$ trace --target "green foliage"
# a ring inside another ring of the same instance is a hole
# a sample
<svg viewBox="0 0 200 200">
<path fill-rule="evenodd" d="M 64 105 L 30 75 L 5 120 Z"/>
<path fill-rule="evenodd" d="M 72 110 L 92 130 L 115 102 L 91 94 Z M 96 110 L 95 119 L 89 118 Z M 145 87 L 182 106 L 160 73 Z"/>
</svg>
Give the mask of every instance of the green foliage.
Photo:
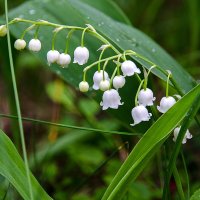
<svg viewBox="0 0 200 200">
<path fill-rule="evenodd" d="M 148 130 L 134 148 L 129 156 L 120 169 L 108 188 L 102 199 L 105 200 L 110 199 L 116 199 L 116 198 L 120 199 L 126 191 L 126 187 L 131 181 L 135 180 L 150 159 L 159 149 L 161 145 L 167 138 L 171 132 L 182 120 L 186 114 L 189 110 L 193 102 L 198 98 L 199 101 L 200 85 L 199 85 L 196 87 L 175 104 L 169 111 L 161 116 Z"/>
<path fill-rule="evenodd" d="M 4 176 L 16 189 L 25 200 L 30 200 L 28 187 L 27 186 L 27 178 L 25 169 L 25 165 L 23 161 L 17 151 L 14 145 L 8 137 L 0 130 L 0 152 L 1 150 L 0 159 L 0 174 Z M 31 179 L 32 187 L 34 198 L 35 199 L 51 200 L 52 198 L 49 196 L 47 194 L 40 185 L 31 173 Z"/>
<path fill-rule="evenodd" d="M 200 189 L 196 190 L 198 191 L 194 191 L 196 192 L 191 196 L 190 200 L 199 200 L 200 198 Z"/>
</svg>

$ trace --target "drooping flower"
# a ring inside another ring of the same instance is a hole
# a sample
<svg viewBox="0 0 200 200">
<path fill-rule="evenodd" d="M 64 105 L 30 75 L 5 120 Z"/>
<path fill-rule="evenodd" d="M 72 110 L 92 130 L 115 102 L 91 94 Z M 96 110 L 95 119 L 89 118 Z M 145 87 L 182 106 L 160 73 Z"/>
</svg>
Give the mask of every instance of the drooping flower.
<svg viewBox="0 0 200 200">
<path fill-rule="evenodd" d="M 134 123 L 129 125 L 134 126 L 138 124 L 143 121 L 149 121 L 151 116 L 153 115 L 150 113 L 148 113 L 148 111 L 146 107 L 142 105 L 137 105 L 139 106 L 134 107 L 131 112 L 133 120 L 134 120 Z"/>
<path fill-rule="evenodd" d="M 48 50 L 47 56 L 47 60 L 49 65 L 53 63 L 57 62 L 57 61 L 59 58 L 60 53 L 56 50 L 50 50 L 49 52 Z"/>
<path fill-rule="evenodd" d="M 32 52 L 37 52 L 41 50 L 41 43 L 39 39 L 31 39 L 29 43 L 29 50 L 34 51 Z"/>
<path fill-rule="evenodd" d="M 19 50 L 23 50 L 26 46 L 26 41 L 22 39 L 17 39 L 14 44 L 15 49 Z"/>
<path fill-rule="evenodd" d="M 80 65 L 84 65 L 86 62 L 87 64 L 87 62 L 89 58 L 89 51 L 86 47 L 82 47 L 80 46 L 76 48 L 74 52 L 74 62 L 72 63 L 78 63 Z"/>
<path fill-rule="evenodd" d="M 104 80 L 109 80 L 109 77 L 107 72 L 102 70 L 98 71 L 96 71 L 93 76 L 93 83 L 94 81 L 93 88 L 94 90 L 98 90 L 99 88 L 100 83 L 103 79 L 103 72 L 104 74 Z"/>
<path fill-rule="evenodd" d="M 6 36 L 7 33 L 7 29 L 6 25 L 1 25 L 0 28 L 0 37 L 2 37 Z"/>
<path fill-rule="evenodd" d="M 160 111 L 158 112 L 164 113 L 168 111 L 176 102 L 176 101 L 173 97 L 169 96 L 167 97 L 163 97 L 160 102 L 160 106 L 157 106 L 157 109 Z"/>
<path fill-rule="evenodd" d="M 182 141 L 182 144 L 185 144 L 187 141 L 187 139 L 191 139 L 193 137 L 191 133 L 190 133 L 188 129 L 187 130 L 184 137 Z M 173 134 L 174 135 L 173 139 L 174 143 L 176 141 L 181 128 L 181 126 L 180 126 L 176 128 L 175 127 Z"/>
<path fill-rule="evenodd" d="M 118 91 L 114 89 L 110 89 L 110 90 L 105 91 L 102 98 L 102 102 L 99 104 L 101 105 L 103 110 L 105 110 L 109 108 L 118 109 L 119 105 L 123 105 L 123 103 L 121 103 L 121 97 L 119 95 Z"/>
<path fill-rule="evenodd" d="M 100 84 L 99 85 L 100 90 L 105 91 L 109 89 L 110 85 L 110 81 L 108 80 L 101 80 Z"/>
<path fill-rule="evenodd" d="M 71 60 L 71 58 L 69 54 L 61 53 L 58 58 L 57 63 L 58 65 L 63 66 L 61 67 L 68 66 L 70 64 Z"/>
<path fill-rule="evenodd" d="M 151 106 L 153 105 L 153 101 L 157 98 L 153 97 L 153 93 L 151 89 L 147 88 L 145 89 L 143 89 L 139 92 L 138 97 L 139 104 L 142 104 L 144 106 Z"/>
<path fill-rule="evenodd" d="M 82 92 L 88 92 L 89 88 L 89 86 L 88 82 L 84 81 L 83 81 L 79 83 L 79 90 Z"/>
<path fill-rule="evenodd" d="M 117 75 L 119 76 L 115 76 L 113 80 L 113 87 L 116 89 L 122 88 L 125 84 L 125 77 L 121 75 Z"/>
<path fill-rule="evenodd" d="M 133 73 L 139 73 L 137 74 L 141 73 L 140 69 L 138 68 L 137 67 L 134 62 L 130 61 L 131 60 L 127 60 L 123 62 L 121 66 L 121 70 L 122 70 L 124 76 L 131 76 L 135 74 Z"/>
</svg>

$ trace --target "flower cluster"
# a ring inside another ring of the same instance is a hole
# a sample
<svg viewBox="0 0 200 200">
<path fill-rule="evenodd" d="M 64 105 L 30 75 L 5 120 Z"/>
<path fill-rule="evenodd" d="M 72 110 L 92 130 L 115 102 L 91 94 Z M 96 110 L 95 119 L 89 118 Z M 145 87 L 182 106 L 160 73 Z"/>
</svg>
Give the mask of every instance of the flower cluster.
<svg viewBox="0 0 200 200">
<path fill-rule="evenodd" d="M 44 25 L 55 27 L 52 42 L 52 48 L 47 53 L 47 63 L 50 65 L 55 63 L 62 67 L 67 67 L 71 62 L 71 57 L 68 53 L 69 43 L 70 38 L 74 30 L 82 30 L 81 45 L 74 50 L 74 59 L 73 63 L 76 63 L 81 66 L 86 64 L 88 62 L 90 54 L 88 49 L 84 46 L 84 36 L 86 32 L 90 32 L 104 43 L 97 51 L 101 51 L 98 61 L 89 65 L 83 69 L 83 80 L 79 84 L 79 90 L 82 92 L 88 92 L 90 88 L 89 84 L 86 80 L 86 75 L 88 70 L 95 66 L 99 66 L 93 75 L 93 83 L 92 88 L 95 90 L 99 90 L 103 91 L 102 100 L 100 104 L 103 110 L 110 108 L 114 109 L 118 109 L 123 103 L 119 93 L 119 90 L 125 86 L 126 81 L 126 77 L 137 76 L 140 83 L 135 96 L 135 105 L 132 109 L 131 114 L 134 122 L 130 126 L 134 126 L 144 121 L 150 121 L 152 114 L 148 111 L 149 107 L 154 106 L 154 102 L 156 99 L 151 89 L 147 87 L 148 77 L 152 69 L 159 66 L 154 65 L 149 69 L 148 73 L 144 70 L 143 81 L 140 76 L 141 71 L 131 59 L 127 59 L 127 56 L 135 56 L 143 59 L 142 56 L 131 50 L 127 50 L 121 53 L 105 38 L 98 33 L 96 31 L 91 25 L 87 24 L 87 28 L 64 26 L 51 23 L 42 20 L 36 23 L 30 20 L 28 21 L 34 23 L 24 31 L 20 39 L 17 39 L 14 44 L 15 49 L 22 50 L 27 46 L 26 41 L 23 39 L 26 32 L 36 27 L 34 38 L 29 41 L 28 46 L 29 50 L 35 52 L 39 52 L 42 47 L 41 41 L 38 38 L 38 34 L 39 26 Z M 169 80 L 172 75 L 170 71 L 164 73 L 167 75 L 167 80 L 166 95 L 162 97 L 158 106 L 157 109 L 160 113 L 166 113 L 176 102 L 174 97 L 168 95 L 168 90 Z M 56 36 L 58 32 L 66 28 L 67 29 L 71 29 L 68 33 L 66 43 L 66 48 L 63 54 L 55 49 L 54 45 Z M 109 74 L 106 70 L 109 61 L 113 60 L 116 66 L 111 76 Z M 104 51 L 109 48 L 115 52 L 114 56 L 102 59 Z M 7 27 L 4 25 L 0 25 L 0 35 L 1 37 L 5 36 L 7 32 Z M 187 138 L 191 140 L 192 136 L 187 129 L 187 131 L 182 143 L 186 143 Z M 174 131 L 174 136 L 173 140 L 176 141 L 178 135 L 181 127 L 177 127 Z M 27 21 L 17 18 L 12 21 L 14 22 L 20 21 Z M 180 95 L 173 95 L 179 99 L 180 99 Z M 146 63 L 149 60 L 144 59 Z M 103 67 L 100 66 L 103 62 Z M 149 63 L 153 64 L 150 60 Z"/>
</svg>

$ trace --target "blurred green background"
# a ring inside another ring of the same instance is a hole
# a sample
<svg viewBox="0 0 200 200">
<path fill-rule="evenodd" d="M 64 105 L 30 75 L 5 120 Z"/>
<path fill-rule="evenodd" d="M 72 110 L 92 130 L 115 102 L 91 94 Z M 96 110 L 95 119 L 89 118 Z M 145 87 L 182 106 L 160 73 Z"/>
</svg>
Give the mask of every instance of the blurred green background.
<svg viewBox="0 0 200 200">
<path fill-rule="evenodd" d="M 66 199 L 79 200 L 99 199 L 107 186 L 134 145 L 138 140 L 138 138 L 125 136 L 100 134 L 60 128 L 29 123 L 25 121 L 24 126 L 26 136 L 31 168 L 34 174 L 42 185 L 51 196 L 57 200 L 62 200 Z M 35 56 L 28 51 L 22 52 L 13 51 L 18 86 L 23 116 L 26 116 L 60 123 L 104 129 L 128 131 L 124 126 L 112 117 L 101 110 L 100 106 L 94 101 L 81 94 L 45 67 L 42 64 Z M 118 5 L 130 19 L 132 25 L 144 32 L 152 38 L 165 49 L 193 76 L 198 80 L 200 76 L 199 64 L 200 62 L 200 44 L 199 40 L 200 26 L 200 1 L 196 0 L 142 0 L 114 0 Z M 159 164 L 155 166 L 154 162 L 160 159 L 158 155 L 148 166 L 137 181 L 128 190 L 125 199 L 148 200 L 153 200 L 160 199 L 162 194 L 159 176 L 157 171 L 161 172 Z M 15 113 L 15 108 L 12 93 L 6 41 L 0 38 L 0 113 Z M 189 142 L 185 148 L 188 156 L 187 161 L 191 182 L 192 192 L 199 186 L 200 173 L 197 173 L 200 166 L 198 145 L 200 144 L 198 136 L 196 141 Z M 3 118 L 1 121 L 1 127 L 12 139 L 16 145 L 19 151 L 21 151 L 18 135 L 18 131 L 16 121 Z M 0 180 L 0 197 L 3 197 L 8 191 L 6 199 L 19 199 L 13 187 L 8 185 L 7 181 L 2 178 Z M 9 9 L 13 8 L 26 1 L 20 0 L 14 1 L 9 1 Z M 0 0 L 0 14 L 4 15 L 4 1 Z M 171 185 L 171 191 L 175 200 L 176 198 L 173 179 Z M 162 86 L 161 82 L 157 89 L 157 93 Z"/>
</svg>

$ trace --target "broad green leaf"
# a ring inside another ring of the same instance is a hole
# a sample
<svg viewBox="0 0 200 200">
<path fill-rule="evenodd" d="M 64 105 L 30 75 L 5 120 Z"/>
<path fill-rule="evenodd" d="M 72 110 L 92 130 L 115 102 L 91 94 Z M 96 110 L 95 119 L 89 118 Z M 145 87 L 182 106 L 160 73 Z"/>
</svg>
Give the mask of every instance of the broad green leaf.
<svg viewBox="0 0 200 200">
<path fill-rule="evenodd" d="M 15 17 L 19 17 L 36 20 L 39 19 L 47 20 L 53 22 L 62 24 L 75 25 L 84 27 L 88 23 L 94 26 L 96 30 L 100 32 L 122 51 L 130 49 L 135 51 L 161 67 L 164 70 L 168 69 L 172 71 L 175 81 L 177 85 L 183 93 L 187 92 L 194 87 L 195 83 L 191 76 L 172 58 L 158 45 L 147 36 L 133 27 L 124 24 L 114 20 L 117 18 L 112 19 L 113 15 L 107 16 L 108 12 L 103 13 L 102 11 L 104 7 L 104 1 L 98 1 L 97 7 L 92 7 L 92 1 L 68 0 L 64 1 L 44 0 L 36 0 L 34 1 L 28 1 L 17 8 L 11 11 L 9 15 L 11 19 Z M 110 111 L 119 119 L 126 124 L 131 124 L 131 114 L 127 115 L 131 110 L 134 105 L 134 96 L 137 86 L 130 78 L 127 78 L 126 86 L 119 92 L 125 104 L 116 111 Z M 59 75 L 69 83 L 77 88 L 79 83 L 82 79 L 82 72 L 83 68 L 75 64 L 71 64 L 68 69 L 62 69 L 56 65 L 51 66 L 50 69 Z M 51 49 L 52 28 L 47 27 L 45 28 L 41 28 L 39 32 L 39 38 L 41 39 L 43 47 L 42 51 L 36 54 L 45 64 L 46 62 L 46 52 Z M 86 35 L 85 45 L 90 49 L 90 59 L 89 64 L 97 60 L 99 55 L 97 50 L 102 43 L 93 38 Z M 69 53 L 73 56 L 73 50 L 80 45 L 80 33 L 75 32 L 71 40 Z M 66 32 L 59 33 L 56 43 L 56 48 L 61 51 L 65 49 Z M 10 26 L 12 34 L 18 39 L 27 25 L 21 24 Z M 91 96 L 100 102 L 102 92 L 91 91 L 89 96 Z M 97 69 L 95 66 L 87 75 L 90 85 L 92 85 L 92 75 Z M 152 66 L 135 56 L 134 59 L 147 68 Z M 165 80 L 166 78 L 161 72 L 155 69 L 152 73 Z M 34 33 L 28 34 L 25 39 L 28 41 L 32 38 Z M 107 69 L 111 75 L 113 67 L 109 65 Z M 111 10 L 116 10 L 112 6 Z"/>
<path fill-rule="evenodd" d="M 1 129 L 0 131 L 0 153 L 1 151 L 0 158 L 0 174 L 6 178 L 16 189 L 22 197 L 26 200 L 30 200 L 29 195 L 29 190 L 27 186 L 27 179 L 24 162 L 23 161 L 16 149 L 14 145 L 11 141 Z M 31 180 L 32 184 L 33 194 L 35 200 L 39 199 L 46 200 L 52 200 L 52 198 L 45 192 L 41 186 L 37 181 L 31 173 Z"/>
<path fill-rule="evenodd" d="M 127 159 L 121 167 L 116 175 L 102 198 L 103 200 L 120 199 L 126 190 L 128 184 L 132 181 L 138 176 L 142 169 L 140 168 L 144 168 L 150 158 L 154 155 L 161 145 L 167 138 L 170 134 L 173 129 L 180 123 L 190 109 L 193 102 L 197 100 L 197 97 L 200 101 L 200 85 L 196 87 L 175 104 L 169 111 L 161 116 L 144 135 L 136 145 L 132 151 Z"/>
<path fill-rule="evenodd" d="M 190 200 L 199 200 L 200 198 L 200 189 L 196 190 L 198 191 L 194 191 L 196 192 L 191 196 Z"/>
</svg>

